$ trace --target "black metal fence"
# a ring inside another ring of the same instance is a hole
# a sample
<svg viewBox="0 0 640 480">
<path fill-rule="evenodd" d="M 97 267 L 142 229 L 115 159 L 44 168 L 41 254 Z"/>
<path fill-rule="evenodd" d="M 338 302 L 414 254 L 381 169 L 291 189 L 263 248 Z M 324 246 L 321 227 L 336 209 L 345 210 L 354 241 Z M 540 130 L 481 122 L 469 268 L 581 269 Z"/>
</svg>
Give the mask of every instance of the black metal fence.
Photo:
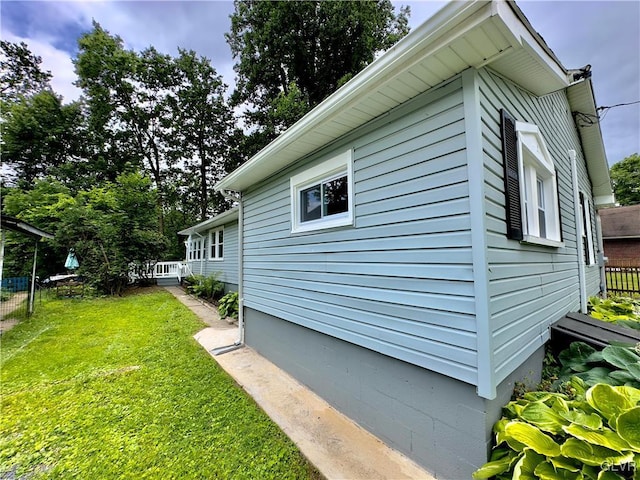
<svg viewBox="0 0 640 480">
<path fill-rule="evenodd" d="M 608 293 L 616 295 L 631 296 L 640 295 L 640 266 L 625 264 L 605 265 L 605 274 Z"/>
</svg>

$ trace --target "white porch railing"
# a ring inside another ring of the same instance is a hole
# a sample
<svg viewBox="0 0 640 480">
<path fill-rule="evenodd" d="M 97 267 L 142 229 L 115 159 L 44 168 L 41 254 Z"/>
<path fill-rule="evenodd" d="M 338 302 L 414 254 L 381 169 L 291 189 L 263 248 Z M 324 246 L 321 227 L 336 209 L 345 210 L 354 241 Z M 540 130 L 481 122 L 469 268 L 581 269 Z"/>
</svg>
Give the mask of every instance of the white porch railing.
<svg viewBox="0 0 640 480">
<path fill-rule="evenodd" d="M 130 277 L 133 281 L 139 278 L 177 278 L 179 282 L 188 275 L 189 268 L 186 262 L 178 261 L 165 261 L 163 262 L 149 263 L 145 265 L 132 267 L 130 271 Z"/>
</svg>

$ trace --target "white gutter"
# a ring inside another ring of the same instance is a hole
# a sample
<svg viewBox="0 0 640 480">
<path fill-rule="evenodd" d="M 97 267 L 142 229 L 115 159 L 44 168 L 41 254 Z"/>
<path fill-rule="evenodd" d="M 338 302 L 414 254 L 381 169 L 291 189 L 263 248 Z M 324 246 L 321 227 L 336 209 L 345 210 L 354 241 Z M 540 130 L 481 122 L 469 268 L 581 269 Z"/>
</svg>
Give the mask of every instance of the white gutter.
<svg viewBox="0 0 640 480">
<path fill-rule="evenodd" d="M 585 269 L 583 260 L 584 256 L 584 247 L 582 241 L 583 231 L 582 212 L 580 206 L 576 154 L 575 150 L 569 150 L 568 153 L 571 164 L 572 184 L 574 209 L 574 213 L 576 232 L 576 245 L 578 269 L 580 300 L 580 312 L 587 314 L 587 309 L 586 281 L 585 274 Z"/>
<path fill-rule="evenodd" d="M 219 181 L 213 188 L 218 191 L 243 189 L 242 179 L 250 172 L 277 161 L 278 155 L 281 151 L 343 110 L 348 110 L 353 103 L 358 101 L 362 95 L 374 91 L 399 72 L 422 60 L 424 50 L 429 48 L 433 49 L 445 41 L 441 37 L 453 28 L 484 8 L 486 17 L 492 15 L 491 2 L 474 0 L 466 2 L 451 2 L 446 5 L 425 22 L 412 31 L 356 75 L 346 84 L 328 97 L 245 163 Z M 288 166 L 284 163 L 281 168 Z"/>
<path fill-rule="evenodd" d="M 238 349 L 244 346 L 245 336 L 244 320 L 243 273 L 243 254 L 244 250 L 243 245 L 243 241 L 244 207 L 243 203 L 242 192 L 238 192 L 234 195 L 226 190 L 220 192 L 225 198 L 238 203 L 238 331 L 238 339 L 234 344 L 216 348 L 210 352 L 214 355 L 218 355 L 230 352 Z"/>
</svg>

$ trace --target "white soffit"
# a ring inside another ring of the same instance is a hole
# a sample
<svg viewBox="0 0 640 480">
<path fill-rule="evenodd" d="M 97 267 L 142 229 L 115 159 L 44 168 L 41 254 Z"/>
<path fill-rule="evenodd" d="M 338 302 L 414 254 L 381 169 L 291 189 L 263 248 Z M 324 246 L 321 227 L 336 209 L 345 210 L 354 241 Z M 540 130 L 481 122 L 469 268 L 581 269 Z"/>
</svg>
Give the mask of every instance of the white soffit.
<svg viewBox="0 0 640 480">
<path fill-rule="evenodd" d="M 589 175 L 592 183 L 593 195 L 596 201 L 596 207 L 613 206 L 614 200 L 608 165 L 599 122 L 597 120 L 597 113 L 591 78 L 572 84 L 567 90 L 567 94 L 572 114 L 581 113 L 587 115 L 592 121 L 581 120 L 579 116 L 575 119 L 580 137 Z"/>
<path fill-rule="evenodd" d="M 569 86 L 566 72 L 542 40 L 532 29 L 517 7 L 501 0 L 490 1 L 451 2 L 396 44 L 341 88 L 335 92 L 243 165 L 216 184 L 215 189 L 241 191 L 281 170 L 296 161 L 317 151 L 351 131 L 371 121 L 416 96 L 440 84 L 470 67 L 479 68 L 487 65 L 538 96 Z"/>
</svg>

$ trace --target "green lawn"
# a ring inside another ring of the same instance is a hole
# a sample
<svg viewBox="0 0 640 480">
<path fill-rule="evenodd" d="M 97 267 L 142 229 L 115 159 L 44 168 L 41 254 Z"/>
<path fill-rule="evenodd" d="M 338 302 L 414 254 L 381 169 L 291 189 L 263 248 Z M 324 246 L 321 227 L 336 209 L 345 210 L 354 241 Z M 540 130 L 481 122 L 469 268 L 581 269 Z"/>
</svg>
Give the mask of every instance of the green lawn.
<svg viewBox="0 0 640 480">
<path fill-rule="evenodd" d="M 0 474 L 13 471 L 18 478 L 63 478 L 100 479 L 130 478 L 187 479 L 287 479 L 320 478 L 292 443 L 191 337 L 204 325 L 168 292 L 160 291 L 123 297 L 85 300 L 44 300 L 31 319 L 22 323 L 1 337 L 0 384 Z"/>
</svg>

